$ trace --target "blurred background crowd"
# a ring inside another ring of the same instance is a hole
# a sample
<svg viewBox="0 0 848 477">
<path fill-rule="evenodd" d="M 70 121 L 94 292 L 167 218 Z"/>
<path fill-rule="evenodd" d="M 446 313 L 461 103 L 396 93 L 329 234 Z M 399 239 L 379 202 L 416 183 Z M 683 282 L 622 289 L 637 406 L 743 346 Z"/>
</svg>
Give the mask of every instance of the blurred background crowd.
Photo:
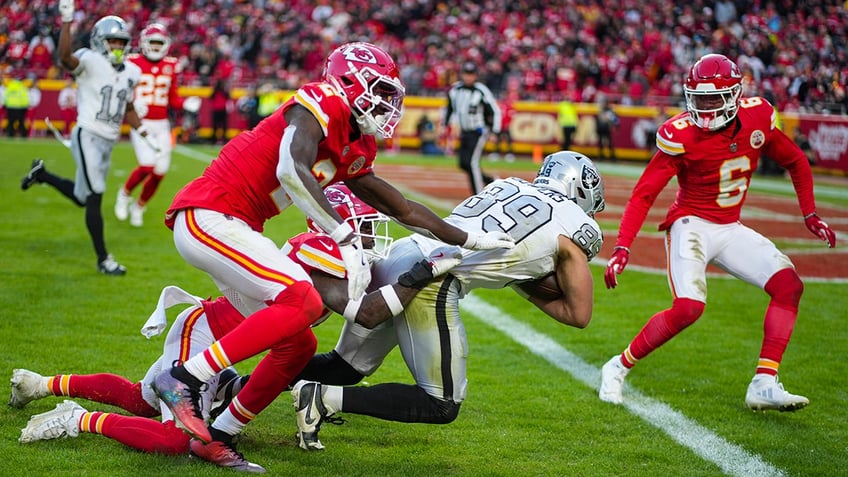
<svg viewBox="0 0 848 477">
<path fill-rule="evenodd" d="M 440 0 L 252 0 L 195 0 L 98 2 L 93 0 L 76 1 L 80 45 L 96 19 L 111 13 L 125 18 L 136 34 L 151 20 L 167 25 L 173 40 L 171 55 L 179 58 L 184 68 L 183 85 L 210 86 L 223 79 L 232 88 L 271 83 L 278 89 L 292 89 L 319 78 L 325 56 L 336 44 L 360 39 L 381 45 L 397 58 L 409 95 L 440 96 L 458 76 L 459 65 L 468 60 L 480 64 L 480 78 L 500 97 L 510 92 L 524 100 L 593 102 L 600 93 L 616 104 L 659 105 L 679 104 L 682 98 L 681 83 L 689 64 L 705 53 L 718 52 L 735 59 L 746 75 L 746 95 L 764 95 L 782 111 L 842 114 L 848 110 L 845 88 L 848 71 L 848 11 L 844 2 L 816 0 L 793 1 L 727 0 L 714 1 L 600 0 Z M 44 78 L 63 78 L 53 59 L 59 24 L 55 0 L 4 0 L 0 17 L 0 48 L 3 73 Z"/>
</svg>

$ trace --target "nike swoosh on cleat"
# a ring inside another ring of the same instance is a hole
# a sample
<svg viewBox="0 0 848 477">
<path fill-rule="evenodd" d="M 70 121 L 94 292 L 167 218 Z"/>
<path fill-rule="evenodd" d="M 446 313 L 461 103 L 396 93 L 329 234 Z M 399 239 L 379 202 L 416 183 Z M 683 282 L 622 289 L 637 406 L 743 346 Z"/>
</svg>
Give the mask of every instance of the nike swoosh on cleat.
<svg viewBox="0 0 848 477">
<path fill-rule="evenodd" d="M 304 422 L 308 425 L 313 425 L 316 421 L 317 419 L 311 417 L 311 413 L 314 400 L 315 399 L 310 399 L 308 404 L 306 408 L 306 414 L 305 412 Z"/>
</svg>

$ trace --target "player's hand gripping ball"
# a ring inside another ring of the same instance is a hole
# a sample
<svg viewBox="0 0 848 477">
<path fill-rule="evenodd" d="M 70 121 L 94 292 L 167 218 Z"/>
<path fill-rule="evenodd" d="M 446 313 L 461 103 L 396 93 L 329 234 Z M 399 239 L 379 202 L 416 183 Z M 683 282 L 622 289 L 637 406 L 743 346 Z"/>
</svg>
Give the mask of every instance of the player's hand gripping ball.
<svg viewBox="0 0 848 477">
<path fill-rule="evenodd" d="M 520 289 L 530 296 L 545 300 L 554 300 L 562 297 L 562 291 L 559 287 L 558 283 L 556 279 L 556 274 L 553 272 L 543 277 L 538 279 L 527 281 L 517 285 Z"/>
</svg>

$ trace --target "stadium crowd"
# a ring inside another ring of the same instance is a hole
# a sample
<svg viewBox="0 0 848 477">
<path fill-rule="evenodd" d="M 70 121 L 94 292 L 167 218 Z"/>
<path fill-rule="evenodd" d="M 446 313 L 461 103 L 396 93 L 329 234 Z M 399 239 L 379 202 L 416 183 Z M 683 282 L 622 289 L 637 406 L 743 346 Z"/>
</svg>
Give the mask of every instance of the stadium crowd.
<svg viewBox="0 0 848 477">
<path fill-rule="evenodd" d="M 837 0 L 773 1 L 751 0 L 688 1 L 628 0 L 477 0 L 402 0 L 394 3 L 376 0 L 215 0 L 97 2 L 78 1 L 79 32 L 89 31 L 92 21 L 111 13 L 125 18 L 137 32 L 154 19 L 167 25 L 174 41 L 171 51 L 185 67 L 184 85 L 212 85 L 218 78 L 228 78 L 231 88 L 273 82 L 279 89 L 294 89 L 319 77 L 326 53 L 340 43 L 362 39 L 381 45 L 396 57 L 410 95 L 442 95 L 456 78 L 461 62 L 476 61 L 484 70 L 481 77 L 497 96 L 510 89 L 520 92 L 522 99 L 594 102 L 599 92 L 618 104 L 678 104 L 682 96 L 680 83 L 688 64 L 709 51 L 731 56 L 745 72 L 747 93 L 766 96 L 782 111 L 845 113 L 848 107 L 845 90 L 848 71 L 848 8 Z M 12 73 L 22 69 L 47 79 L 61 74 L 52 58 L 58 29 L 55 0 L 13 0 L 4 2 L 0 19 L 0 48 L 3 72 Z"/>
</svg>

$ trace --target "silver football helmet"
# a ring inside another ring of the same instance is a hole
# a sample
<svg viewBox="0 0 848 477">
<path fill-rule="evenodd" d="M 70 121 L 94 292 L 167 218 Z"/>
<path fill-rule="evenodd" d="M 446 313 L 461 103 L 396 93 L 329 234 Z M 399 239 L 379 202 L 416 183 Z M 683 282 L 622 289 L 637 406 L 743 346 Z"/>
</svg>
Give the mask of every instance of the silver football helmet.
<svg viewBox="0 0 848 477">
<path fill-rule="evenodd" d="M 603 210 L 605 206 L 603 181 L 594 163 L 585 155 L 572 151 L 559 151 L 545 157 L 533 183 L 538 186 L 555 190 L 561 193 L 579 205 L 589 216 L 594 217 L 594 214 Z"/>
<path fill-rule="evenodd" d="M 110 15 L 102 18 L 96 22 L 92 31 L 90 42 L 91 48 L 107 57 L 114 66 L 121 65 L 130 46 L 131 37 L 127 23 L 118 16 Z M 113 49 L 108 42 L 113 39 L 125 40 L 125 44 L 123 48 L 119 48 Z"/>
</svg>

